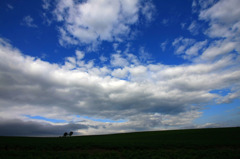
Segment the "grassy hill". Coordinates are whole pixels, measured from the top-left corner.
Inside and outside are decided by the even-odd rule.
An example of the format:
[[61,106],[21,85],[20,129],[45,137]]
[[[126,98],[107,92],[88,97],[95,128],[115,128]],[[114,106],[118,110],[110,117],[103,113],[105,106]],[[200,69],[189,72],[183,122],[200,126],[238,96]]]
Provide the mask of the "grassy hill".
[[48,138],[26,137],[0,137],[0,159],[15,158],[94,158],[109,158],[113,159],[136,158],[142,159],[144,158],[149,159],[153,158],[166,159],[183,159],[181,158],[198,159],[207,158],[211,159],[215,158],[238,159],[240,158],[240,128],[216,128],[212,129],[202,129],[180,130],[162,131],[142,132],[107,135],[85,136],[81,136],[62,138]]

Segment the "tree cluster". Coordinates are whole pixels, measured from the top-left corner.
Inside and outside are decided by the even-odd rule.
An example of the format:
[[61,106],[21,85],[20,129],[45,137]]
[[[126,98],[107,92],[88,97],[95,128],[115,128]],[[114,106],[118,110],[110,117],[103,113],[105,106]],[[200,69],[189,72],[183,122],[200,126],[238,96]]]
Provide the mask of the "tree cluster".
[[63,135],[63,137],[65,137],[70,136],[70,138],[73,134],[72,130],[70,133],[69,131],[69,135],[66,131]]

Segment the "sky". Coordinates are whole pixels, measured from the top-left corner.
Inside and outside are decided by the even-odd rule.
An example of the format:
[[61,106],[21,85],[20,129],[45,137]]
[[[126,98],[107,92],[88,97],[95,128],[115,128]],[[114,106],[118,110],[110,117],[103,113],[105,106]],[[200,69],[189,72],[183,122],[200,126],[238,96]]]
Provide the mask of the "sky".
[[59,136],[66,132],[74,131],[74,135],[85,135],[178,129],[226,127],[233,127],[240,126],[240,11],[240,0],[171,0],[167,1],[159,0],[40,0],[36,1],[28,0],[0,0],[0,7],[0,136]]

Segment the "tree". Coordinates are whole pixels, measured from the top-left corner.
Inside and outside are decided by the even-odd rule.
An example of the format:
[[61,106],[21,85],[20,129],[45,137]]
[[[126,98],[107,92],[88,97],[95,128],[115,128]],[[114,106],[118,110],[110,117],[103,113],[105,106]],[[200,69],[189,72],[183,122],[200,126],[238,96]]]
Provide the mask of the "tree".
[[66,131],[63,135],[63,137],[66,137],[68,134]]
[[69,134],[70,138],[73,134],[73,133],[72,130]]

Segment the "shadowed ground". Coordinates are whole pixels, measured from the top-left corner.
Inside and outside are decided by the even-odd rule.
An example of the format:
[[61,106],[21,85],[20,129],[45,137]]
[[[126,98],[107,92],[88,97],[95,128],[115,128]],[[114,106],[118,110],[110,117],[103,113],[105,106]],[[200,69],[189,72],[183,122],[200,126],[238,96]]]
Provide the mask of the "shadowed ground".
[[161,131],[147,132],[143,132],[108,135],[86,136],[59,138],[48,138],[26,137],[0,137],[0,159],[15,158],[75,158],[105,158],[118,159],[137,158],[141,159],[145,158],[147,159],[151,158],[168,159],[203,159],[201,158],[212,159],[216,158],[221,159],[225,158],[228,159],[240,159],[240,128],[218,128],[214,129],[206,129],[184,130]]

